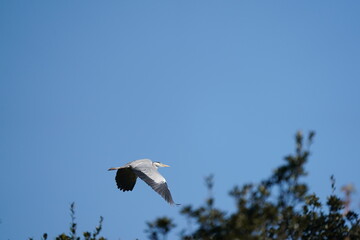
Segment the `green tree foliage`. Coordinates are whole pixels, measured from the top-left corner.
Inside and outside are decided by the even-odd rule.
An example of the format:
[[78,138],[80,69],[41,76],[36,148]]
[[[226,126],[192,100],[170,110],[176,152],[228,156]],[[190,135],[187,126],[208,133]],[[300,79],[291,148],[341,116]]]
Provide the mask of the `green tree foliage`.
[[[70,215],[71,217],[70,230],[69,234],[62,233],[55,238],[57,240],[81,240],[81,238],[77,236],[77,224],[75,221],[75,203],[70,204]],[[99,237],[100,231],[101,233],[102,227],[103,217],[100,217],[99,224],[92,233],[87,231],[83,233],[83,240],[105,240],[107,239],[103,237]],[[48,238],[48,234],[44,232],[42,239],[43,240],[47,240]],[[29,238],[29,240],[34,240],[31,238]]]
[[[346,208],[348,202],[341,199],[333,193],[328,197],[325,206],[320,201],[316,194],[309,194],[307,185],[301,180],[307,174],[304,167],[310,155],[309,149],[315,133],[311,131],[305,141],[302,132],[297,132],[296,137],[296,149],[294,154],[285,157],[285,163],[277,168],[271,176],[257,184],[246,184],[240,187],[236,185],[230,192],[230,196],[235,200],[236,206],[235,212],[229,213],[214,207],[214,198],[211,193],[202,206],[195,208],[189,205],[182,208],[181,213],[193,223],[192,231],[183,230],[181,238],[186,239],[212,240],[222,239],[243,240],[298,239],[325,240],[351,240],[360,239],[360,220],[358,214]],[[156,234],[162,228],[167,227],[157,225],[157,220],[147,226]],[[213,187],[213,175],[205,179],[206,186],[210,193]],[[332,176],[331,183],[333,190],[335,190],[335,180]],[[168,224],[174,224],[170,220]]]
[[158,218],[153,222],[147,222],[147,225],[148,229],[144,231],[147,233],[150,240],[159,240],[161,239],[166,240],[167,238],[167,234],[176,226],[172,221],[170,218],[164,217],[160,217],[162,218]]

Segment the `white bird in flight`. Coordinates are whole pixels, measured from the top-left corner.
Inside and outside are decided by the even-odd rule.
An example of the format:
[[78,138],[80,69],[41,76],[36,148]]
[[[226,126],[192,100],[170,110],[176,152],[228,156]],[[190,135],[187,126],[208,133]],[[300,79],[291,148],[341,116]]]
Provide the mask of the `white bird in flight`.
[[121,167],[116,167],[108,169],[109,171],[114,170],[118,170],[115,178],[118,188],[122,191],[132,191],[136,183],[137,177],[141,178],[144,182],[148,184],[151,188],[163,197],[168,203],[172,205],[176,204],[173,200],[165,178],[157,171],[158,167],[171,167],[159,162],[154,162],[149,159],[140,159],[128,163]]

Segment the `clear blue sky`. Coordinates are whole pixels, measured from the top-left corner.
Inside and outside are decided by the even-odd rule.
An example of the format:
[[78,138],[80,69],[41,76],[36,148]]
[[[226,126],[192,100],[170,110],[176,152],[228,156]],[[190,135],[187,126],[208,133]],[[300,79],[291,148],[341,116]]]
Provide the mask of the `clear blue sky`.
[[[2,0],[0,7],[0,239],[14,239],[38,238],[47,231],[52,239],[61,232],[68,232],[70,203],[75,201],[80,231],[93,230],[100,215],[105,216],[103,234],[110,239],[144,239],[145,222],[160,216],[171,216],[179,225],[174,234],[187,224],[179,214],[180,208],[170,206],[142,182],[138,182],[133,192],[124,193],[117,190],[114,179],[115,173],[106,171],[110,167],[119,166],[127,162],[146,157],[172,166],[160,171],[167,179],[176,202],[198,206],[208,196],[202,179],[211,173],[215,175],[216,206],[231,211],[235,204],[227,194],[234,185],[258,181],[270,175],[273,169],[282,163],[283,157],[294,150],[293,136],[297,130],[315,130],[317,134],[312,148],[313,154],[308,165],[310,190],[319,193],[323,200],[331,193],[329,176],[335,174],[339,190],[343,184],[353,183],[360,190],[360,1],[354,1],[160,1],[38,1]],[[354,197],[353,209],[359,210],[359,192]]]

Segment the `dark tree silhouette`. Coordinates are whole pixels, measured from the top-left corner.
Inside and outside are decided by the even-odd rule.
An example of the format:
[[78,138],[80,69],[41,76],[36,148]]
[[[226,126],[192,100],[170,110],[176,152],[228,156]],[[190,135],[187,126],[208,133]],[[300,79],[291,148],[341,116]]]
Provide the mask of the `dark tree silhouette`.
[[[214,207],[215,198],[211,194],[202,206],[195,208],[189,205],[182,208],[181,213],[193,223],[192,231],[182,230],[181,239],[201,239],[205,240],[212,239],[244,239],[248,240],[287,239],[308,239],[351,240],[360,239],[360,222],[358,214],[349,210],[349,189],[344,189],[348,191],[346,201],[344,201],[334,194],[335,186],[335,177],[330,178],[333,192],[328,198],[325,205],[321,204],[317,195],[308,193],[308,185],[301,180],[306,176],[305,165],[310,155],[310,149],[315,133],[310,131],[305,141],[302,133],[298,132],[295,137],[296,148],[295,153],[284,158],[285,163],[277,168],[271,176],[257,184],[246,184],[240,187],[236,186],[230,191],[230,195],[236,202],[236,212],[229,213]],[[204,179],[210,194],[213,186],[213,175]],[[158,227],[155,220],[152,226],[155,233]]]
[[[148,229],[144,231],[147,233],[150,240],[159,240],[161,239],[166,240],[167,236],[168,233],[176,226],[172,221],[170,218],[164,217],[160,217],[162,218],[158,218],[153,222],[147,222]],[[162,236],[161,238],[159,237]]]
[[[55,238],[57,240],[80,240],[81,238],[77,236],[77,224],[75,221],[75,203],[73,202],[70,206],[70,215],[71,217],[70,230],[69,234],[62,233]],[[92,233],[87,231],[83,233],[83,240],[105,240],[107,239],[103,237],[99,237],[100,231],[101,233],[102,227],[103,217],[100,216],[99,224]],[[42,239],[43,240],[47,240],[48,238],[48,234],[44,232]],[[29,238],[29,240],[34,240],[31,238]]]

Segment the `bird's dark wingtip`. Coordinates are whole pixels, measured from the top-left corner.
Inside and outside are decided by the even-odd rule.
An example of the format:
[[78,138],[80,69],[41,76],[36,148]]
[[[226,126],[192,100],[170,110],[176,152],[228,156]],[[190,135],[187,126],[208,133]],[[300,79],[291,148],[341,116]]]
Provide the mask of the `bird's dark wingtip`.
[[119,188],[119,190],[124,192],[129,191],[133,191],[129,189],[127,189]]

